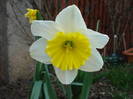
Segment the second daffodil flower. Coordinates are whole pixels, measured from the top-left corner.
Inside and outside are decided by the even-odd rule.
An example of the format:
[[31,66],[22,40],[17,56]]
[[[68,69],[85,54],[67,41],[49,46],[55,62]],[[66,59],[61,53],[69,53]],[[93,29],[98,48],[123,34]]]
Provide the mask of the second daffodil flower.
[[108,36],[97,32],[90,29],[87,29],[87,27],[82,16],[80,11],[78,7],[74,5],[71,5],[61,11],[57,16],[55,20],[56,21],[44,20],[46,21],[41,21],[37,20],[32,23],[31,28],[32,34],[35,36],[39,36],[43,37],[39,39],[32,44],[30,48],[30,54],[32,58],[40,62],[47,64],[52,64],[54,67],[57,77],[61,83],[66,84],[70,84],[75,78],[77,76],[78,70],[89,72],[99,71],[102,67],[103,65],[103,61],[101,56],[97,50],[96,48],[102,49],[107,43],[109,39],[109,37]]
[[27,10],[27,14],[26,12],[25,17],[27,17],[28,18],[30,23],[33,23],[31,22],[37,19],[37,17],[36,17],[38,10],[36,9],[32,9],[28,8]]

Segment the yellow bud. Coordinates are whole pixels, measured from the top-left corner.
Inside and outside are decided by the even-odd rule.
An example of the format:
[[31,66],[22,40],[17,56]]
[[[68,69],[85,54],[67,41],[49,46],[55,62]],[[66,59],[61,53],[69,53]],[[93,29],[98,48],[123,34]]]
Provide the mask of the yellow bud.
[[27,13],[25,15],[26,18],[28,18],[30,23],[34,20],[38,19],[37,18],[36,13],[37,15],[38,10],[36,9],[32,9],[28,8],[27,11]]

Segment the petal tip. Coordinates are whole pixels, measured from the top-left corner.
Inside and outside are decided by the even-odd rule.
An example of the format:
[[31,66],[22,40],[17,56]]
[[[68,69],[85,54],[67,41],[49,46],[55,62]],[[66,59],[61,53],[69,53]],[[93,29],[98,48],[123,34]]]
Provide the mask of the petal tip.
[[77,10],[78,9],[79,10],[78,6],[74,4],[70,6],[72,9]]
[[55,67],[54,66],[55,72],[55,73],[59,81],[63,84],[67,85],[72,83],[76,77],[78,72],[77,70],[69,71],[63,71]]
[[74,8],[77,8],[77,5],[74,4],[70,5]]
[[104,36],[106,39],[105,43],[102,48],[104,48],[107,44],[109,41],[109,36],[104,34]]

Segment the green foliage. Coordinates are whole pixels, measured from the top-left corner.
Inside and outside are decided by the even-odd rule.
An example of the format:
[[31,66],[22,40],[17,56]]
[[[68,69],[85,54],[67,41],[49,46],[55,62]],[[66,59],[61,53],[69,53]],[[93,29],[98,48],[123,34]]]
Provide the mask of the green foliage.
[[133,68],[126,66],[122,67],[122,66],[118,67],[115,67],[110,70],[107,76],[108,79],[110,80],[111,84],[121,90],[129,91],[133,89],[133,73],[129,70],[132,69],[133,69]]
[[37,12],[36,14],[37,20],[43,20],[43,17],[42,17],[40,12]]
[[72,93],[71,85],[63,85],[65,86],[66,96],[67,99],[72,99],[73,94]]
[[[43,87],[45,96],[47,97],[50,97],[45,99],[57,99],[57,97],[56,92],[52,86],[52,84],[50,80],[50,77],[48,69],[48,65],[44,64],[43,67],[44,65],[46,73],[45,76],[46,79],[44,83],[45,86]],[[46,93],[47,93],[47,94],[46,95]],[[47,95],[48,95],[49,96],[47,96]]]
[[114,87],[116,87],[121,90],[129,91],[133,89],[133,82],[132,84],[133,80],[133,74],[132,69],[133,71],[133,65],[130,65],[126,64],[124,65],[114,66],[110,67],[104,72],[100,72],[94,76],[94,78],[93,83],[94,83],[103,78],[104,78],[110,82]]
[[104,68],[104,71],[102,71],[98,73],[94,74],[93,81],[93,83],[97,82],[101,80],[101,82],[104,78],[104,82],[106,82],[112,84],[112,85],[115,89],[116,87],[115,92],[111,93],[114,95],[112,95],[113,99],[133,99],[131,98],[130,98],[128,92],[131,93],[129,92],[133,92],[133,71],[132,73],[133,69],[133,65],[131,64],[125,64],[121,65],[121,64],[119,65],[115,65],[113,66],[111,65]]
[[38,62],[37,62],[35,71],[34,78],[33,77],[34,81],[38,81],[43,79],[42,75],[43,76],[42,74],[43,68],[44,68],[42,63]]
[[90,89],[92,82],[92,73],[87,72],[83,72],[85,73],[83,83],[82,89],[81,90],[80,99],[88,99]]
[[109,73],[110,72],[102,72],[94,74],[93,80],[93,84],[94,83],[102,79],[102,78],[106,78]]
[[50,74],[48,70],[48,65],[38,62],[37,61],[35,74],[34,78],[34,82],[32,92],[30,99],[46,99],[44,98],[49,99],[57,99],[57,97],[56,92],[52,86],[52,84],[50,80]]
[[41,81],[35,81],[32,91],[32,93],[30,99],[39,99],[41,91],[42,85],[43,82]]
[[117,92],[113,94],[112,98],[115,99],[131,99],[128,95],[127,93],[120,93],[122,92],[119,93]]
[[92,81],[92,77],[93,77],[92,73],[84,72],[79,70],[78,73],[78,74],[75,80],[71,85],[72,85],[72,89],[73,95],[74,97],[71,99],[88,99],[89,95],[89,91],[91,87]]

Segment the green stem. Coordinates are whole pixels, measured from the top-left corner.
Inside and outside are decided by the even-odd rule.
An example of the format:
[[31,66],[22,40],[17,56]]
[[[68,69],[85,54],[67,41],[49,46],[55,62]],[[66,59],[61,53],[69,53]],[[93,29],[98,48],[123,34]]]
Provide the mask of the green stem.
[[[56,91],[54,89],[50,80],[50,75],[49,75],[48,65],[47,64],[44,64],[45,70],[46,71],[46,76],[45,77],[46,77],[46,83],[44,84],[44,91],[45,91],[45,95],[49,95],[47,97],[50,97],[48,99],[57,99]],[[47,92],[46,91],[47,91]],[[46,94],[47,93],[47,94]]]
[[37,61],[35,72],[33,79],[34,82],[37,81],[41,80],[41,73],[42,63],[38,62]]
[[65,85],[66,93],[66,99],[72,99],[72,92],[71,85]]
[[80,99],[88,99],[89,95],[90,88],[92,83],[92,73],[90,73],[88,72],[87,74],[87,71],[84,77],[83,85],[82,90],[80,97]]

